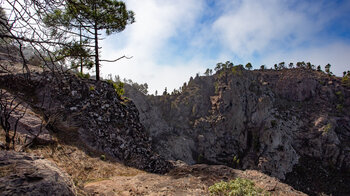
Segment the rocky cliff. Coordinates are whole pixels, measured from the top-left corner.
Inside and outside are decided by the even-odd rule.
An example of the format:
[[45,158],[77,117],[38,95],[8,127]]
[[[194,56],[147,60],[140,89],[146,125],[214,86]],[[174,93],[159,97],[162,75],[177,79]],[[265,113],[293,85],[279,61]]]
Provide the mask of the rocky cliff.
[[153,145],[157,152],[169,159],[182,160],[190,164],[198,163],[223,164],[236,168],[255,169],[288,182],[295,187],[313,195],[321,192],[337,194],[350,194],[345,184],[350,184],[350,98],[350,87],[342,84],[340,79],[317,71],[303,69],[248,71],[240,67],[234,67],[225,70],[221,70],[211,76],[201,76],[189,81],[188,85],[182,87],[182,92],[171,95],[159,96],[146,96],[128,87],[127,94],[135,103],[140,112],[140,119],[152,138]]

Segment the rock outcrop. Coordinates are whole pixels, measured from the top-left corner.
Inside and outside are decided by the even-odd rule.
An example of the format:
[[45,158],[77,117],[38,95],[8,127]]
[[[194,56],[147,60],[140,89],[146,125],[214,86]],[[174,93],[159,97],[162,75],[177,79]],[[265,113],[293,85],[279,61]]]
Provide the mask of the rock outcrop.
[[120,98],[115,91],[112,84],[103,81],[83,80],[71,74],[63,75],[58,74],[54,76],[51,73],[46,72],[42,73],[33,73],[29,81],[20,75],[8,75],[0,78],[1,87],[11,91],[22,92],[20,97],[36,110],[41,112],[44,116],[46,121],[46,128],[53,132],[64,132],[66,136],[65,140],[82,141],[86,146],[104,153],[124,162],[128,165],[144,170],[157,173],[165,173],[172,165],[152,150],[149,136],[140,122],[138,116],[138,111],[132,101]]
[[[152,137],[153,144],[159,153],[167,158],[175,160],[180,159],[190,164],[197,163],[224,164],[235,168],[256,169],[282,180],[300,164],[299,159],[311,158],[322,162],[322,169],[326,169],[330,166],[336,168],[340,173],[344,171],[349,172],[350,166],[350,91],[349,87],[342,85],[339,78],[331,77],[320,72],[304,69],[251,71],[247,71],[239,67],[234,67],[226,70],[221,70],[215,75],[206,77],[202,76],[189,81],[188,85],[182,87],[182,92],[163,96],[146,96],[130,88],[127,88],[127,96],[131,97],[140,111],[140,119]],[[350,177],[343,179],[350,183]],[[332,192],[336,190],[323,190]]]
[[59,170],[56,165],[51,162],[40,157],[24,153],[20,153],[12,151],[0,151],[0,195],[6,196],[15,195],[61,195],[68,196],[76,194],[73,182],[66,173]]

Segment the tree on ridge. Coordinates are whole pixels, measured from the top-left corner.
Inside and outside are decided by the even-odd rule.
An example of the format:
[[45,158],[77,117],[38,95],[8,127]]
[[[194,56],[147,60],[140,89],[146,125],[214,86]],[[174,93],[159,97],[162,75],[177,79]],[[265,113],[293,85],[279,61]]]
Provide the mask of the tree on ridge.
[[51,24],[54,29],[55,25],[54,22],[58,22],[57,25],[59,24],[64,26],[68,29],[76,29],[83,30],[88,36],[84,36],[86,39],[94,41],[94,54],[92,55],[95,59],[96,80],[100,80],[100,61],[111,62],[115,62],[123,58],[127,58],[125,55],[114,60],[104,60],[100,59],[100,53],[99,41],[101,36],[100,31],[104,30],[107,36],[114,33],[118,33],[124,30],[128,24],[131,24],[135,22],[134,15],[132,11],[127,10],[124,2],[115,0],[67,0],[63,11],[60,10],[56,10],[48,17],[53,19]]
[[245,67],[249,70],[253,69],[252,68],[252,64],[249,62],[248,62]]

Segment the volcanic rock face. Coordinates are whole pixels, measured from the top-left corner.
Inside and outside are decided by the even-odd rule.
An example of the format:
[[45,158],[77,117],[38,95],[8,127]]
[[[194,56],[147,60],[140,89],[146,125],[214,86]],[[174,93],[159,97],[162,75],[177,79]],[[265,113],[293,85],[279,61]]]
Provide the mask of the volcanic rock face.
[[325,74],[319,72],[303,69],[296,69],[276,71],[271,70],[259,71],[247,71],[237,66],[207,77],[197,77],[189,82],[188,86],[183,86],[181,93],[163,96],[145,96],[127,87],[127,96],[131,97],[140,111],[140,119],[152,137],[153,143],[159,153],[168,158],[175,160],[179,159],[191,164],[205,162],[259,170],[278,178],[282,179],[298,165],[300,157],[310,157],[323,162],[325,167],[331,165],[339,169],[350,170],[350,105],[349,101],[350,91],[349,87],[343,86],[339,79],[329,77]]
[[42,112],[47,119],[47,123],[46,128],[54,132],[65,131],[68,136],[64,139],[78,140],[78,136],[89,147],[101,151],[126,163],[128,165],[151,172],[162,173],[166,172],[172,165],[152,151],[150,140],[144,128],[138,118],[138,111],[133,103],[126,99],[121,99],[115,91],[112,85],[106,82],[100,82],[92,80],[82,80],[73,75],[57,75],[53,77],[50,73],[44,73],[38,74],[33,74],[29,80],[22,78],[18,75],[12,76],[5,76],[1,78],[3,88],[10,89],[24,94],[23,98],[34,108]]
[[37,156],[11,151],[0,151],[0,195],[6,196],[7,195],[63,195],[67,196],[71,195],[75,195],[74,185],[67,174],[61,171],[52,163]]

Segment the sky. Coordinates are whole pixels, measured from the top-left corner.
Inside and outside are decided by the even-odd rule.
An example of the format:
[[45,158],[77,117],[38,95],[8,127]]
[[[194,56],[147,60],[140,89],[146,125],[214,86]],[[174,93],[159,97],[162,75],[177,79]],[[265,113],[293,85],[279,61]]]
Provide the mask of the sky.
[[207,0],[126,0],[127,9],[134,11],[136,22],[130,25],[122,32],[108,36],[101,42],[103,59],[114,59],[124,55],[133,57],[129,59],[123,59],[114,63],[102,63],[102,76],[106,78],[107,74],[118,75],[122,78],[127,78],[139,83],[147,83],[149,87],[149,93],[153,94],[157,90],[159,94],[163,92],[165,87],[171,92],[174,88],[178,89],[185,82],[198,73],[203,74],[207,68],[214,69],[216,63],[230,61],[236,65],[250,62],[256,70],[262,65],[270,67],[279,62],[294,63],[301,61],[310,62],[323,68],[328,63],[332,64],[331,71],[340,77],[343,71],[350,70],[350,0]]

